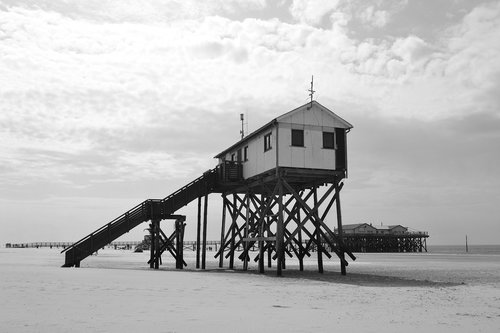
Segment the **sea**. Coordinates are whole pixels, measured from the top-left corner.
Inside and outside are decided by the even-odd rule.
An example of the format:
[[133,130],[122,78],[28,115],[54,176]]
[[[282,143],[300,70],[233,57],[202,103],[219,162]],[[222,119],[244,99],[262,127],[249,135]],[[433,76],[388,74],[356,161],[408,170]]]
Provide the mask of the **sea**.
[[465,245],[427,245],[427,253],[458,254],[464,254],[468,253],[473,254],[500,254],[500,245],[468,245],[467,249]]

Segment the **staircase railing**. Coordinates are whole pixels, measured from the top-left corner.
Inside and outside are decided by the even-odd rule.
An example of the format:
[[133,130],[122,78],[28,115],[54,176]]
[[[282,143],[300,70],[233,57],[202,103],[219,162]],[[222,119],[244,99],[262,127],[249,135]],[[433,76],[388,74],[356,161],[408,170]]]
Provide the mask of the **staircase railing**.
[[[169,195],[163,199],[149,199],[144,201],[83,238],[62,250],[61,253],[67,252],[66,255],[67,261],[65,265],[74,265],[106,244],[112,241],[141,223],[154,218],[162,219],[173,213],[180,208],[186,205],[197,197],[210,193],[216,185],[219,166],[206,172],[201,176]],[[67,253],[70,249],[73,253]]]
[[105,225],[89,234],[78,241],[63,249],[61,253],[67,252],[66,251],[73,247],[76,247],[82,243],[89,239],[95,235],[100,233],[108,229],[111,225],[115,225],[117,222],[121,223],[120,220],[124,219],[129,218],[134,215],[136,215],[139,210],[143,213],[143,207],[151,200],[145,200],[145,201],[139,204],[133,208],[106,224]]

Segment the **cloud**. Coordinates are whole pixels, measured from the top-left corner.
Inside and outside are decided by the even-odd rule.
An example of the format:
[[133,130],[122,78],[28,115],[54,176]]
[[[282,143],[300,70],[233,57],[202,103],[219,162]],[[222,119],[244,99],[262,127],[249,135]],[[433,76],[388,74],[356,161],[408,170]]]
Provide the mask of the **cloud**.
[[362,23],[376,27],[382,27],[386,25],[389,19],[389,15],[387,11],[381,10],[376,10],[373,6],[369,6],[359,14],[359,17]]
[[[353,26],[364,12],[366,23],[382,33],[393,27],[397,4],[366,7],[354,2],[293,1],[289,8],[295,20],[249,18],[241,14],[248,5],[251,11],[266,10],[266,2],[178,2],[178,12],[171,7],[175,2],[148,1],[140,5],[132,2],[94,1],[83,4],[77,1],[6,2],[0,13],[0,34],[2,53],[0,60],[0,169],[5,176],[0,181],[8,193],[30,196],[36,192],[38,197],[120,195],[137,187],[147,196],[148,191],[164,193],[166,179],[175,179],[176,188],[215,164],[211,157],[239,139],[239,113],[247,113],[251,130],[307,101],[310,76],[314,75],[317,100],[354,123],[352,169],[353,188],[381,189],[392,201],[428,203],[465,199],[455,178],[476,173],[475,164],[479,159],[483,176],[478,183],[492,193],[487,180],[495,177],[497,128],[500,99],[497,89],[500,84],[499,4],[479,5],[451,28],[436,32],[432,39],[417,33],[399,35],[390,33],[369,39],[355,33]],[[471,182],[466,184],[474,193],[482,190]],[[413,175],[420,172],[430,176],[417,181]]]
[[408,36],[408,37],[396,40],[393,44],[391,48],[392,53],[404,61],[408,63],[415,63],[422,59],[427,58],[432,52],[432,50],[426,42],[420,38],[416,36]]
[[39,0],[35,2],[28,0],[10,1],[5,1],[7,8],[18,7],[33,10],[41,10],[47,12],[53,12],[77,20],[88,20],[94,22],[124,23],[127,22],[133,23],[172,22],[178,20],[198,20],[208,16],[217,15],[228,15],[236,11],[249,10],[260,10],[266,7],[266,0],[217,0],[200,2],[195,0],[172,0],[168,1],[156,0],[144,0],[139,3],[129,0],[90,0],[83,2],[76,0]]
[[470,13],[465,16],[462,23],[448,30],[448,35],[450,36],[448,48],[450,55],[449,61],[445,69],[445,75],[455,76],[462,84],[474,89],[490,88],[496,77],[500,71],[500,63],[496,60],[500,52],[500,45],[496,40],[500,31],[500,3],[490,3],[476,8]]
[[294,0],[290,7],[290,11],[293,17],[299,21],[305,23],[313,25],[317,25],[321,23],[325,16],[329,14],[336,9],[339,4],[339,1],[323,0]]

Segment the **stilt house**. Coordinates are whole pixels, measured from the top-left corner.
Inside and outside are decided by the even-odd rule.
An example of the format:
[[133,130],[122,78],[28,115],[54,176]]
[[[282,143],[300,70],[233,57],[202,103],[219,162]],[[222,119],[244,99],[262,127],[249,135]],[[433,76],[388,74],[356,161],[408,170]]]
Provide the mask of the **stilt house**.
[[[276,260],[276,275],[282,275],[286,258],[297,257],[302,271],[304,257],[316,252],[319,272],[323,272],[323,255],[330,259],[332,251],[340,258],[341,274],[346,274],[346,254],[353,260],[357,259],[343,242],[342,231],[337,236],[328,224],[336,219],[327,218],[330,211],[336,210],[337,228],[342,229],[342,220],[340,206],[340,192],[344,184],[342,180],[347,176],[347,135],[352,125],[316,101],[312,101],[272,120],[217,155],[218,165],[183,187],[162,199],[148,199],[123,214],[65,249],[65,267],[78,266],[83,259],[143,222],[150,221],[150,267],[157,269],[161,263],[161,255],[166,251],[174,256],[177,268],[182,269],[186,264],[183,259],[183,239],[186,216],[174,213],[194,200],[198,201],[196,256],[196,267],[205,269],[208,219],[208,195],[214,193],[220,193],[223,199],[220,246],[215,256],[222,268],[225,257],[229,259],[229,268],[233,270],[236,257],[242,261],[244,270],[248,269],[255,248],[259,249],[253,261],[258,262],[259,272],[264,273],[264,262],[267,257],[267,268]],[[175,220],[175,230],[169,237],[161,230],[160,223],[164,220]],[[324,186],[324,191],[317,190]],[[311,97],[313,92],[311,83]]]
[[314,100],[274,119],[217,155],[215,157],[219,159],[219,165],[234,162],[241,165],[241,172],[239,176],[246,180],[273,170],[279,167],[309,170],[334,170],[347,173],[347,144],[346,135],[353,126],[330,110]]

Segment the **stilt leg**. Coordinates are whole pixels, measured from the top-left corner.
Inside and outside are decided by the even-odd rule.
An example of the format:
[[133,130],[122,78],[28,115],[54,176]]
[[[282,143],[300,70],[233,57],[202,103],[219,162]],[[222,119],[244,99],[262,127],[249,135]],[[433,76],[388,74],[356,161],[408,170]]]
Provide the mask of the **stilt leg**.
[[[299,224],[298,229],[299,227],[298,236],[298,240],[300,245],[299,250],[299,270],[301,271],[305,270],[304,269],[303,263],[304,253],[302,249],[302,229]],[[297,209],[297,220],[300,221],[301,221],[300,214],[300,209]]]
[[196,250],[196,268],[199,269],[200,267],[200,248],[201,228],[201,197],[199,197],[198,200],[198,206],[197,225],[197,231]]
[[[249,208],[250,202],[249,193],[247,192],[244,199],[245,203],[245,208],[246,212],[245,217],[245,222],[244,237],[246,240],[249,236],[249,226],[250,220],[249,222],[250,216],[249,217],[250,211],[250,206]],[[245,255],[243,259],[243,269],[245,272],[248,268],[248,257],[245,253]],[[243,246],[245,252],[248,246],[248,241],[244,240],[243,245]]]
[[342,217],[341,212],[340,195],[340,191],[338,181],[335,185],[336,197],[337,222],[338,236],[338,240],[339,244],[338,245],[340,253],[341,274],[346,275],[345,255],[344,248],[343,240]]
[[204,200],[204,211],[203,228],[203,232],[202,251],[202,269],[206,269],[206,260],[207,234],[207,220],[208,200],[208,195],[205,195]]
[[[320,221],[315,221],[316,227],[316,234],[317,240],[316,238],[317,248],[317,253],[318,271],[319,273],[323,273],[323,261],[321,248],[322,246],[322,241],[320,229],[321,228],[320,223]],[[317,209],[318,202],[317,197],[317,190],[315,187],[313,191],[314,207],[314,209]]]
[[277,261],[277,275],[282,277],[282,271],[284,260],[284,238],[283,203],[283,187],[280,179],[278,179],[278,183],[279,189],[278,201],[279,207],[277,225],[276,239]]
[[155,243],[156,245],[155,236],[155,229],[153,221],[152,220],[149,226],[150,226],[150,242],[151,240],[150,249],[150,268],[154,268],[155,249]]
[[226,214],[226,207],[227,209],[226,202],[226,196],[227,195],[223,194],[223,207],[222,216],[221,235],[221,239],[220,246],[221,252],[219,258],[219,267],[222,268],[223,266],[223,261],[224,255],[223,251],[224,241],[225,230]]
[[237,217],[236,208],[236,194],[233,194],[233,204],[231,232],[230,253],[229,267],[230,269],[234,269],[234,260],[235,242],[236,230],[237,226],[236,221]]

